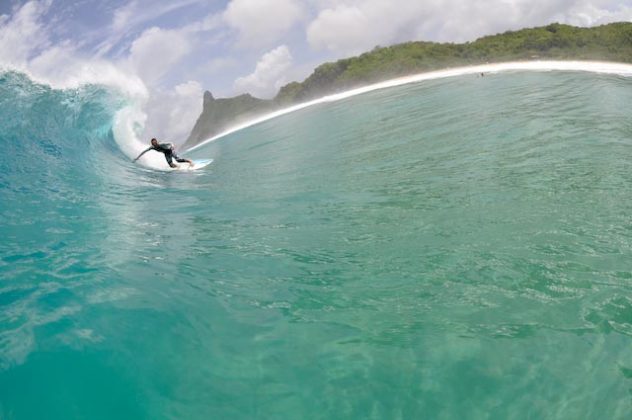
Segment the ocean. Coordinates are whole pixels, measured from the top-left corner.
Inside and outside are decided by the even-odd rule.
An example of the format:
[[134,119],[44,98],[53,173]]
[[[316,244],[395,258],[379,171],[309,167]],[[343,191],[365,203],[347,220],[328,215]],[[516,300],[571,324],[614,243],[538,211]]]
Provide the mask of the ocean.
[[134,102],[115,88],[92,84],[64,90],[41,84],[18,72],[3,72],[0,81],[0,419],[516,419],[627,419],[632,409],[632,80],[627,72],[576,71],[542,66],[538,69],[485,67],[484,77],[474,70],[380,86],[315,102],[242,127],[181,155],[215,160],[207,169],[190,172],[168,172],[160,155],[136,166],[130,159],[143,146],[135,136]]

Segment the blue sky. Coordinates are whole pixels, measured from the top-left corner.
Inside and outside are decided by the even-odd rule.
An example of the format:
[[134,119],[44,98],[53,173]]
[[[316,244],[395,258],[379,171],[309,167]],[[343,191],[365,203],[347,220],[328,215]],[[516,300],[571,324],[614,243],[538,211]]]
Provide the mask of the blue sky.
[[168,135],[183,136],[199,113],[202,91],[209,90],[217,96],[229,96],[248,91],[258,97],[271,97],[287,82],[304,79],[320,63],[370,50],[375,46],[414,40],[461,42],[512,29],[543,25],[554,21],[583,26],[590,26],[617,21],[632,21],[632,0],[312,0],[34,0],[30,1],[0,0],[0,66],[27,70],[41,79],[56,81],[77,78],[78,67],[87,72],[106,74],[109,81],[115,71],[139,79],[150,94],[147,105],[149,124]]

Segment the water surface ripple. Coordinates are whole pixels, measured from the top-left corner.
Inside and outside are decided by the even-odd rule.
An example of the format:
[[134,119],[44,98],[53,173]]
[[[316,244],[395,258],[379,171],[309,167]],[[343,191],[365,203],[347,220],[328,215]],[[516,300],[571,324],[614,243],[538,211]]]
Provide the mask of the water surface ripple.
[[117,151],[107,127],[118,104],[111,96],[94,88],[73,92],[44,90],[13,75],[2,78],[0,96],[15,105],[0,107],[1,140],[0,176],[0,418],[234,418],[361,418],[512,419],[627,418],[632,408],[632,128],[630,118],[632,83],[626,77],[572,72],[515,72],[443,79],[391,88],[305,109],[234,133],[193,152],[194,157],[212,157],[216,161],[202,173],[162,173],[134,167]]

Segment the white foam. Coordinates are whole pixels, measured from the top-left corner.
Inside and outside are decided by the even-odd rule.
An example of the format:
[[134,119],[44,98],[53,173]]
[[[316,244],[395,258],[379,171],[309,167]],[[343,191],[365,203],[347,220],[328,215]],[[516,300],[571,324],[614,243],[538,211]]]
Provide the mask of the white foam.
[[[114,137],[119,147],[130,159],[137,156],[149,143],[140,141],[137,134],[142,131],[147,119],[144,109],[150,94],[144,82],[137,76],[123,71],[111,63],[101,60],[88,61],[68,54],[64,55],[66,65],[56,67],[47,63],[36,63],[31,66],[0,63],[0,73],[15,71],[25,74],[35,83],[49,86],[54,89],[76,89],[86,85],[97,85],[110,87],[116,90],[128,98],[130,105],[116,112],[114,119],[113,130]],[[164,169],[168,168],[163,157],[145,155],[142,161],[144,165],[156,169]]]
[[131,98],[146,99],[149,94],[147,88],[141,79],[137,76],[125,73],[112,64],[101,60],[91,62],[73,58],[67,58],[65,67],[57,68],[53,71],[46,66],[30,68],[25,65],[13,65],[0,62],[0,73],[15,71],[27,75],[33,82],[49,86],[55,89],[76,89],[86,85],[100,85],[112,87]]
[[587,61],[526,61],[522,62],[511,62],[463,67],[430,72],[395,79],[378,83],[336,94],[326,96],[322,98],[300,104],[258,117],[252,120],[231,128],[189,149],[191,151],[202,147],[225,136],[272,119],[319,104],[338,101],[373,91],[431,80],[474,74],[495,72],[518,71],[568,71],[616,74],[626,76],[632,76],[632,65],[622,63]]
[[[112,129],[115,141],[123,153],[131,160],[149,146],[149,141],[141,141],[138,136],[145,128],[147,117],[145,110],[150,94],[147,88],[141,79],[133,74],[124,72],[108,62],[98,60],[91,62],[70,57],[71,64],[58,71],[50,71],[46,65],[46,72],[36,67],[28,69],[24,66],[0,64],[0,74],[5,72],[16,71],[24,74],[35,83],[49,86],[54,89],[76,89],[86,85],[97,85],[111,87],[123,95],[129,100],[129,105],[115,113]],[[163,170],[169,170],[163,155],[155,153],[147,153],[139,162],[144,166],[154,169]]]

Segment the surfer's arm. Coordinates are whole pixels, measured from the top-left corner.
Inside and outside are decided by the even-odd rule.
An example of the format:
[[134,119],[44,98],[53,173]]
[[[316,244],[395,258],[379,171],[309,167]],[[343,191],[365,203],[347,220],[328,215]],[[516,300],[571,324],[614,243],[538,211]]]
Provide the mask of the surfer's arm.
[[139,155],[135,160],[134,158],[134,162],[136,161],[146,153],[154,148],[152,147],[150,147],[148,148],[141,153]]

